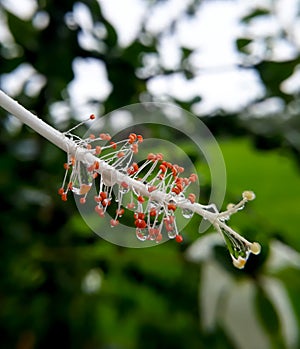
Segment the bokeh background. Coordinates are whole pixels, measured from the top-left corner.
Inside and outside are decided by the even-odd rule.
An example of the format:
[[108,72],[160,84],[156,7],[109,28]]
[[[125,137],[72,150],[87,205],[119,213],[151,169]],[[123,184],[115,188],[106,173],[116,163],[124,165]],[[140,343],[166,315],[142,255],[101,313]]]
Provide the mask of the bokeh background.
[[[92,113],[103,115],[128,104],[146,101],[172,102],[195,114],[210,128],[222,149],[227,170],[227,192],[224,204],[238,200],[243,189],[253,189],[258,198],[232,220],[231,224],[251,240],[260,241],[263,249],[261,254],[250,259],[243,271],[233,269],[229,255],[220,238],[211,230],[199,236],[198,232],[199,219],[194,218],[184,231],[184,243],[180,245],[170,242],[154,248],[132,249],[119,247],[102,240],[87,227],[78,212],[73,200],[63,203],[56,194],[63,174],[64,153],[0,109],[0,230],[0,347],[22,349],[47,348],[114,349],[236,348],[241,349],[300,348],[300,237],[299,233],[300,183],[299,171],[300,131],[300,2],[296,0],[218,0],[63,0],[0,0],[0,87],[50,124],[64,131]],[[209,174],[204,172],[201,181],[201,202],[206,203],[210,189]],[[201,162],[185,140],[175,139],[186,152],[201,170]],[[174,142],[172,130],[152,129],[155,135]]]

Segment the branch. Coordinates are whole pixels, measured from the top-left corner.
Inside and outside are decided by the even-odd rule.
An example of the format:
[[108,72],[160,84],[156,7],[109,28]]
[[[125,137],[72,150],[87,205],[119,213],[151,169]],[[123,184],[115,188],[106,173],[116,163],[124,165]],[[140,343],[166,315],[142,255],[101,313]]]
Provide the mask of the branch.
[[[131,133],[127,140],[100,147],[95,145],[102,141],[110,141],[110,136],[106,134],[83,140],[71,133],[74,129],[64,133],[55,129],[33,114],[0,90],[0,106],[45,138],[68,154],[68,160],[65,165],[66,173],[63,185],[59,190],[62,200],[66,201],[68,191],[72,191],[81,196],[80,202],[85,204],[85,199],[91,186],[91,182],[98,174],[101,178],[98,197],[94,199],[96,203],[95,211],[102,217],[110,203],[108,199],[114,185],[118,186],[119,190],[118,207],[115,219],[110,220],[113,227],[118,224],[124,210],[122,206],[122,199],[126,191],[132,191],[135,202],[131,203],[135,210],[134,216],[137,237],[142,241],[149,239],[159,242],[162,238],[161,233],[164,227],[169,237],[181,242],[182,238],[177,229],[174,212],[178,208],[186,212],[191,216],[195,213],[212,223],[224,239],[230,252],[234,265],[239,268],[243,268],[251,252],[257,255],[260,251],[259,243],[251,243],[228,226],[225,222],[233,214],[242,208],[246,202],[255,199],[255,194],[249,191],[244,192],[242,200],[237,205],[230,205],[226,211],[219,213],[215,205],[202,205],[195,202],[195,195],[191,194],[186,198],[186,190],[192,182],[196,181],[196,175],[191,175],[187,178],[181,178],[182,168],[164,161],[161,154],[149,154],[144,164],[139,167],[132,160],[133,156],[138,150],[138,143],[142,142],[142,137]],[[158,204],[158,208],[154,210],[149,205],[150,199]],[[110,149],[108,155],[100,155],[101,151]],[[67,176],[71,167],[72,171],[69,180]],[[138,177],[146,171],[141,181]],[[86,173],[82,177],[82,168]],[[115,151],[110,151],[117,148],[118,145],[119,149]],[[144,200],[148,197],[148,203]],[[156,175],[152,177],[156,170]]]

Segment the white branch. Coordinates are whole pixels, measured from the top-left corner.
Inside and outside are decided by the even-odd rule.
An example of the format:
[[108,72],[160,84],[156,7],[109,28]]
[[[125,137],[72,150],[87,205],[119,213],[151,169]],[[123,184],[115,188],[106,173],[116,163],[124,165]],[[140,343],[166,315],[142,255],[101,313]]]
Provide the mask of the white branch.
[[[79,148],[77,144],[62,133],[51,126],[26,109],[16,101],[0,90],[0,106],[45,138],[61,149],[72,154],[76,154],[77,159],[87,164],[92,164],[99,159],[85,149],[83,148]],[[130,177],[126,177],[127,182],[131,188],[135,188],[135,190],[145,196],[151,196],[155,200],[159,202],[165,202],[168,198],[166,193],[159,191],[150,194],[147,189],[146,185]],[[197,203],[194,204],[186,202],[178,203],[176,206],[191,210],[197,213],[212,223],[216,221],[218,214],[208,211],[203,208],[204,206]],[[101,165],[99,171],[100,173],[105,171],[110,177],[115,179],[115,183],[120,184],[124,179],[124,174],[122,174],[114,168],[103,161],[101,161]]]

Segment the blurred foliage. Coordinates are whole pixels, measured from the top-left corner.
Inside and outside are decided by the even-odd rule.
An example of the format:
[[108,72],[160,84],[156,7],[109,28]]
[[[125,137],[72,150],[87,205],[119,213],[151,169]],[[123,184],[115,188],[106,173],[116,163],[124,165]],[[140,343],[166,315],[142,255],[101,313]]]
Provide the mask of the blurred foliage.
[[[299,47],[291,60],[276,60],[272,54],[279,38],[297,46],[284,27],[276,37],[256,37],[247,33],[237,39],[237,47],[243,59],[242,66],[256,70],[266,90],[265,96],[234,115],[221,110],[214,115],[201,117],[219,141],[228,169],[228,194],[225,202],[236,201],[246,185],[257,193],[258,199],[232,221],[248,239],[262,242],[263,248],[261,255],[250,260],[244,271],[235,270],[222,243],[209,233],[198,239],[196,217],[186,228],[184,245],[179,246],[171,242],[151,249],[126,249],[108,243],[93,234],[81,219],[72,200],[64,205],[56,195],[66,155],[0,109],[0,196],[1,200],[0,335],[0,348],[30,349],[35,348],[146,348],[242,348],[299,348],[300,306],[299,296],[300,241],[298,232],[299,220],[299,152],[300,146],[299,91],[286,92],[281,85],[298,69],[300,60]],[[14,94],[15,98],[26,107],[53,124],[58,124],[51,115],[51,108],[55,102],[70,102],[68,85],[74,77],[72,63],[76,57],[94,58],[104,63],[113,90],[104,101],[95,101],[100,114],[142,100],[153,100],[147,89],[147,82],[151,77],[151,69],[144,77],[138,74],[146,54],[157,55],[160,35],[149,34],[143,26],[138,37],[125,47],[119,46],[117,33],[95,0],[61,1],[39,0],[33,16],[18,16],[4,6],[6,1],[0,1],[1,26],[11,32],[0,44],[0,87],[5,89],[3,77],[21,67],[28,66],[45,79],[38,90],[32,92],[29,79],[24,80]],[[84,30],[79,24],[66,22],[77,3],[84,4],[91,16],[93,25],[89,32],[95,43],[92,49],[80,44],[79,38]],[[257,6],[242,19],[247,28],[258,18],[274,16],[270,9]],[[187,63],[191,50],[182,46],[181,69],[190,80],[195,74]],[[203,2],[195,0],[182,15],[193,16]],[[194,101],[173,101],[190,110],[202,97],[198,96]],[[268,110],[266,102],[275,99],[281,108]],[[75,123],[70,108],[63,128]],[[257,58],[254,49],[259,40],[265,51]],[[158,65],[153,73],[172,74],[170,70]],[[210,187],[206,182],[201,191],[204,203]],[[172,130],[164,130],[165,139],[173,139]],[[159,5],[162,1],[148,1],[148,7]],[[96,29],[100,24],[105,34],[99,37]],[[38,16],[43,16],[45,23],[38,26]],[[172,31],[176,25],[175,19],[167,30]],[[188,149],[189,145],[182,143],[182,149]],[[195,153],[190,156],[196,162]]]

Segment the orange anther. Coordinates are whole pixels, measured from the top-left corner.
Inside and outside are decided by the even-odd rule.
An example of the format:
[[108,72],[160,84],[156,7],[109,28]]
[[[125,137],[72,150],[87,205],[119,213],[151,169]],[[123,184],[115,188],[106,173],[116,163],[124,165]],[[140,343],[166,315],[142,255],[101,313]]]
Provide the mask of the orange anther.
[[68,163],[64,163],[64,168],[65,170],[69,170],[70,167]]
[[102,205],[105,206],[103,207],[110,206],[111,202],[111,201],[107,199],[103,199],[102,201]]
[[191,174],[189,178],[190,181],[192,182],[196,182],[198,180],[198,176],[195,174]]
[[152,153],[149,153],[147,156],[147,160],[152,161],[156,160],[156,155]]
[[67,201],[67,193],[63,193],[61,196],[62,201]]
[[162,172],[165,173],[167,171],[167,167],[163,164],[162,163],[159,167]]
[[115,142],[111,141],[110,143],[112,148],[115,149],[117,148],[117,144]]
[[148,189],[149,194],[150,193],[156,190],[158,188],[155,186],[149,186]]
[[59,188],[58,190],[58,194],[61,195],[65,194],[64,193],[64,188]]
[[138,144],[134,143],[133,145],[132,143],[131,149],[134,154],[137,154],[138,152]]
[[85,204],[86,202],[86,200],[83,196],[81,199],[80,197],[80,202],[81,204]]
[[102,150],[100,146],[96,146],[95,149],[95,153],[96,155],[100,155]]
[[119,221],[114,219],[111,219],[110,222],[111,226],[114,227],[118,225],[119,223]]
[[116,212],[116,213],[118,216],[122,216],[124,213],[125,211],[122,207],[121,209],[117,209]]
[[158,153],[157,155],[156,153],[156,159],[160,161],[163,160],[163,154],[162,153]]
[[106,199],[107,197],[107,193],[102,191],[102,192],[99,193],[100,196],[102,200]]
[[155,208],[151,208],[150,211],[150,216],[154,217],[155,216],[157,215],[157,210]]
[[135,207],[135,203],[133,202],[129,202],[131,203],[128,203],[126,207],[129,209],[134,209]]
[[138,142],[141,143],[143,142],[143,136],[142,135],[138,135],[137,138]]
[[146,202],[145,201],[145,200],[143,196],[139,195],[137,199],[140,203]]
[[176,235],[175,239],[177,243],[182,243],[183,241],[183,237],[180,235]]
[[188,195],[188,199],[192,204],[195,203],[196,199],[196,195],[192,193]]
[[168,206],[168,210],[170,210],[175,211],[177,208],[178,207],[174,204],[168,204],[167,208]]

